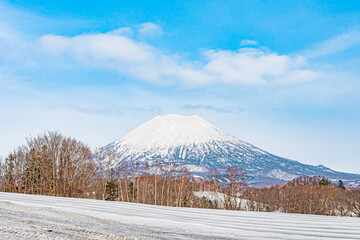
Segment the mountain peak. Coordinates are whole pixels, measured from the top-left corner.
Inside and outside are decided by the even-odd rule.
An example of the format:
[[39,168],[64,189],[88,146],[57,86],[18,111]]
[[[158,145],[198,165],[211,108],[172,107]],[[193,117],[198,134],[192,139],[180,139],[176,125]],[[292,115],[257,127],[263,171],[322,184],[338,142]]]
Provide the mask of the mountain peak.
[[195,176],[208,178],[210,173],[208,170],[215,166],[223,175],[227,167],[237,166],[247,171],[249,184],[264,185],[281,183],[299,176],[324,176],[335,182],[342,179],[346,185],[357,184],[360,180],[360,176],[355,174],[340,173],[332,170],[321,165],[317,166],[308,165],[271,154],[232,136],[224,132],[200,117],[195,115],[189,116],[185,116],[177,114],[170,114],[162,116],[158,116],[144,123],[118,141],[108,144],[100,150],[104,152],[110,151],[110,153],[116,152],[116,156],[115,161],[111,164],[115,167],[122,163],[147,162],[150,166],[154,164],[159,160],[177,165],[182,165],[187,167]]
[[144,123],[128,134],[120,140],[121,144],[137,146],[139,148],[145,149],[155,147],[165,148],[174,147],[182,145],[186,145],[199,144],[211,141],[217,140],[219,141],[234,140],[232,136],[222,131],[207,121],[197,115],[187,116],[176,114],[169,114],[162,116],[158,116]]

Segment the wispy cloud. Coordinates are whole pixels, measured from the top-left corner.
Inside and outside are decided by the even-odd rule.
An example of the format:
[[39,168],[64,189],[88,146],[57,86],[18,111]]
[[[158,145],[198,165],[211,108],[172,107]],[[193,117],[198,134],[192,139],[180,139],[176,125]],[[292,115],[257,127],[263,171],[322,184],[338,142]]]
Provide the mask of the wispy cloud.
[[21,91],[25,89],[25,87],[23,83],[21,83],[17,80],[12,77],[1,72],[1,68],[0,70],[0,90],[7,90],[5,91],[12,90]]
[[112,31],[108,32],[108,34],[121,35],[119,36],[131,37],[134,33],[132,29],[133,28],[127,27],[121,27],[123,28],[119,28]]
[[102,114],[106,115],[112,112],[113,110],[112,108],[101,106],[99,106],[92,104],[70,103],[68,104],[56,104],[48,105],[47,107],[50,109],[58,109],[62,108],[71,109],[80,112],[90,114]]
[[145,23],[143,23],[137,26],[138,30],[138,35],[139,33],[140,37],[149,37],[156,35],[160,35],[163,33],[162,29],[159,25],[149,22]]
[[240,44],[241,47],[246,46],[258,46],[259,44],[259,42],[253,40],[247,39],[245,39],[241,41]]
[[12,29],[8,27],[8,26],[1,22],[0,23],[0,40],[4,41],[5,40],[10,40],[14,39],[14,35],[15,35]]
[[[41,35],[35,44],[33,34],[31,38],[27,32],[22,32],[25,27],[13,27],[14,23],[21,22],[16,19],[25,18],[29,24],[46,21],[56,25],[53,20],[49,20],[5,6],[0,4],[0,9],[5,11],[10,20],[15,16],[12,25],[5,18],[0,16],[0,63],[7,63],[13,71],[23,65],[22,70],[26,69],[26,65],[39,66],[50,66],[55,63],[58,67],[64,63],[68,64],[70,60],[75,59],[74,64],[80,63],[91,68],[98,68],[113,72],[117,72],[120,76],[161,86],[172,86],[201,87],[215,84],[232,85],[250,85],[293,84],[311,81],[317,78],[317,73],[308,66],[306,58],[299,56],[283,55],[260,48],[258,42],[248,39],[242,41],[238,50],[230,50],[220,49],[203,51],[198,60],[188,59],[185,54],[170,55],[149,44],[148,37],[161,35],[163,31],[160,26],[152,22],[148,22],[132,27],[123,27],[104,33],[97,33],[81,34],[69,37],[64,35],[54,34]],[[51,56],[43,60],[43,52]]]
[[335,36],[324,41],[305,51],[304,54],[309,58],[313,58],[320,57],[328,55],[347,50],[348,49],[360,44],[360,27],[358,27],[353,30],[336,36]]
[[159,108],[151,105],[139,106],[107,106],[94,104],[84,103],[66,103],[62,104],[51,104],[46,106],[46,108],[53,110],[62,109],[68,109],[73,110],[77,112],[89,114],[94,115],[115,115],[120,116],[124,114],[124,112],[129,113],[138,114],[136,113],[151,112],[160,112]]
[[243,111],[243,109],[236,107],[218,107],[210,105],[202,104],[186,104],[182,106],[183,111],[184,110],[203,110],[214,111],[220,113],[230,113]]
[[[308,68],[305,57],[298,56],[288,56],[253,48],[241,48],[236,51],[224,50],[208,50],[203,53],[203,62],[187,60],[178,56],[166,55],[156,48],[143,41],[138,41],[125,36],[117,35],[113,31],[108,33],[90,34],[83,34],[72,37],[68,37],[57,35],[45,35],[40,38],[40,42],[42,49],[54,56],[67,55],[83,63],[91,66],[104,68],[118,72],[121,76],[127,76],[139,80],[161,85],[172,85],[177,84],[189,86],[202,86],[212,84],[219,84],[263,85],[279,81],[283,82],[294,83],[304,82],[316,79],[316,73]],[[293,79],[295,74],[300,74],[301,78]]]

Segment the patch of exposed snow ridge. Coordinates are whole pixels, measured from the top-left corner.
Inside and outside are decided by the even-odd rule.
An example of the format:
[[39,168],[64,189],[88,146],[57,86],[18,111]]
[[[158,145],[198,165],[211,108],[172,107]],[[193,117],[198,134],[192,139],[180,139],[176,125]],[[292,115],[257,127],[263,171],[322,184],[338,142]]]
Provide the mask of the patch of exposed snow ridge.
[[283,180],[288,181],[292,180],[294,178],[298,177],[297,175],[286,172],[279,169],[274,169],[272,170],[268,173],[265,175],[268,177],[270,177]]

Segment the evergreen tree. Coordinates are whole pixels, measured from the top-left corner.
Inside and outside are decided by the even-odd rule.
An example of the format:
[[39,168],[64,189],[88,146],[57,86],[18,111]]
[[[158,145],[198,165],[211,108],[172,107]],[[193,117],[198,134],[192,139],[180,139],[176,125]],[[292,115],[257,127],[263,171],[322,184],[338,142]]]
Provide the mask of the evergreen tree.
[[342,180],[339,180],[338,183],[338,187],[344,189],[345,189],[345,188],[344,184]]
[[118,197],[116,185],[114,180],[110,180],[112,181],[108,181],[106,185],[106,196],[105,200],[111,201],[115,201],[117,198]]
[[323,177],[320,181],[319,184],[322,186],[326,186],[330,185],[330,181],[327,179]]

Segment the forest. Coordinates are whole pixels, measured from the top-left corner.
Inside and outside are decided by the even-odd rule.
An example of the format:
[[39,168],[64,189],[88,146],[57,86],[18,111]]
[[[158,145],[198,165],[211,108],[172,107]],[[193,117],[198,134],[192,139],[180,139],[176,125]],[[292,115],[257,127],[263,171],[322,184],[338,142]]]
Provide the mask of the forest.
[[218,169],[212,169],[209,179],[194,178],[186,168],[159,161],[153,167],[145,163],[122,164],[113,166],[113,161],[117,153],[99,154],[97,150],[93,152],[86,144],[73,138],[64,136],[58,132],[49,131],[34,137],[26,138],[26,144],[19,146],[11,153],[0,161],[0,191],[17,193],[94,199],[129,202],[177,207],[216,208],[220,209],[276,212],[360,217],[360,188],[346,188],[342,182],[334,183],[322,176],[304,176],[296,178],[286,184],[267,187],[250,187],[246,181],[246,173],[235,165],[226,169],[224,178],[220,178]]

